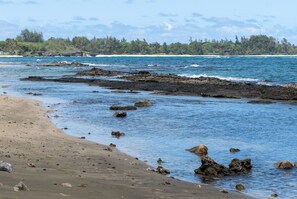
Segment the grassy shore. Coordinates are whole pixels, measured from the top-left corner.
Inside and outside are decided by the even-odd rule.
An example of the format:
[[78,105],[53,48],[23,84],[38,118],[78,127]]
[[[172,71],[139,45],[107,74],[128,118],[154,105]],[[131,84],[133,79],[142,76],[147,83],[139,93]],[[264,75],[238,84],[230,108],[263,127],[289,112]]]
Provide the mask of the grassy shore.
[[[0,121],[1,125],[0,142],[0,160],[7,162],[12,164],[14,169],[11,173],[0,171],[0,198],[23,198],[37,199],[44,198],[82,198],[86,199],[97,198],[115,199],[120,198],[136,199],[143,198],[206,198],[210,199],[227,198],[249,198],[242,194],[236,193],[224,193],[207,185],[189,183],[176,180],[148,170],[148,165],[116,150],[110,151],[105,150],[106,146],[75,137],[67,136],[51,122],[47,114],[47,111],[40,107],[39,102],[31,100],[0,95],[0,101],[1,117]],[[12,188],[21,181],[24,182],[30,190],[17,192]]]

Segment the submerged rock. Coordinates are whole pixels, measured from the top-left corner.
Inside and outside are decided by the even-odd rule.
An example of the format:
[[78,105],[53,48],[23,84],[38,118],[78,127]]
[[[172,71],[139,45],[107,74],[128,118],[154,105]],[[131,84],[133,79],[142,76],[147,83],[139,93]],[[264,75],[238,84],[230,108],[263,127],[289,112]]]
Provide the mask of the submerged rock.
[[164,162],[160,157],[157,161],[158,165],[159,164],[165,163]]
[[278,194],[274,193],[270,195],[272,196],[270,197],[274,197],[275,198],[279,196]]
[[187,150],[200,156],[204,156],[208,154],[208,148],[203,144],[198,145],[200,146],[192,147],[191,149],[187,149]]
[[79,62],[52,62],[54,63],[40,64],[36,65],[39,66],[44,66],[51,67],[56,66],[54,67],[67,66],[72,66],[76,67],[85,66],[89,66],[88,64],[84,64]]
[[114,137],[119,138],[122,136],[126,136],[124,135],[126,134],[119,131],[112,131],[111,135]]
[[274,163],[275,166],[280,169],[292,169],[294,166],[291,162],[287,161],[282,161],[284,162],[280,162]]
[[137,110],[137,107],[135,106],[116,106],[114,105],[110,107],[110,110],[117,110],[115,111],[120,110]]
[[246,174],[246,173],[250,172],[250,171],[252,168],[251,159],[248,158],[248,159],[241,160],[237,159],[233,159],[229,165],[229,170],[234,173],[242,173]]
[[228,150],[232,153],[235,153],[240,152],[240,149],[236,148],[230,148],[230,150]]
[[6,162],[0,161],[0,171],[1,171],[10,172],[8,173],[12,172],[13,168],[11,164]]
[[222,177],[227,176],[231,174],[228,168],[227,168],[223,165],[219,164],[216,162],[211,158],[207,156],[203,156],[205,157],[201,157],[201,166],[197,169],[194,170],[196,174],[197,174],[209,177]]
[[80,76],[115,76],[122,75],[127,74],[122,72],[117,71],[103,70],[105,69],[96,68],[92,68],[92,69],[80,72],[75,75]]
[[137,107],[148,107],[152,105],[152,102],[149,100],[142,100],[135,102],[134,106]]
[[127,116],[127,113],[125,112],[115,112],[114,115],[114,117],[119,117],[123,118]]

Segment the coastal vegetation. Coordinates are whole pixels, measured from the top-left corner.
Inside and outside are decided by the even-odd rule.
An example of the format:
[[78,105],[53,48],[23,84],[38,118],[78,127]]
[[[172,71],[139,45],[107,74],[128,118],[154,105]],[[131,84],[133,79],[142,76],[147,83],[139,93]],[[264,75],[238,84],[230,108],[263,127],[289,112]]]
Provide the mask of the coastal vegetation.
[[273,37],[264,35],[253,35],[249,37],[241,37],[235,36],[235,40],[230,40],[226,39],[222,40],[197,40],[190,39],[188,43],[182,43],[178,42],[174,43],[161,43],[156,42],[150,43],[143,39],[139,39],[128,41],[124,38],[122,39],[118,39],[114,37],[98,38],[95,37],[91,39],[83,36],[77,36],[71,39],[57,38],[52,37],[46,40],[43,39],[43,34],[25,29],[15,38],[9,38],[4,41],[0,41],[0,54],[32,56],[38,55],[41,56],[78,56],[113,55],[120,55],[124,54],[131,55],[152,55],[156,54],[169,55],[293,55],[297,54],[297,46],[291,43],[284,38],[280,41]]

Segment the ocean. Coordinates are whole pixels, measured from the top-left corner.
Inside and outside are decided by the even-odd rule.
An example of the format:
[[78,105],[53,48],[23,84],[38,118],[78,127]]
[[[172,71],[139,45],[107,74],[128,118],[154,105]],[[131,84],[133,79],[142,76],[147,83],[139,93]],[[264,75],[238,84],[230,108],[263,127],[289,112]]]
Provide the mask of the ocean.
[[[293,104],[280,103],[270,104],[250,104],[248,99],[224,99],[184,96],[167,96],[157,95],[151,92],[125,93],[110,89],[82,84],[20,81],[20,78],[31,76],[43,76],[55,78],[65,76],[72,76],[77,72],[95,67],[111,70],[134,72],[143,70],[159,73],[169,73],[191,77],[207,76],[240,82],[250,82],[269,85],[279,85],[297,82],[297,57],[293,56],[194,56],[146,57],[112,56],[110,57],[12,57],[8,58],[0,57],[0,83],[1,91],[12,95],[40,100],[46,108],[52,108],[51,119],[60,128],[66,128],[65,133],[76,136],[83,136],[90,140],[107,145],[111,143],[116,144],[118,149],[148,163],[152,167],[156,167],[158,157],[166,162],[162,165],[171,171],[170,176],[195,183],[203,182],[222,189],[235,190],[235,185],[242,182],[246,187],[245,193],[258,198],[267,198],[273,193],[279,194],[279,198],[297,198],[297,169],[286,171],[274,168],[274,162],[287,160],[297,163],[297,106]],[[203,143],[209,148],[209,156],[218,162],[227,166],[233,158],[251,158],[253,166],[252,172],[246,175],[232,176],[210,181],[194,174],[194,170],[200,166],[200,158],[185,150]],[[111,105],[132,105],[136,100],[147,99],[153,101],[153,106],[132,111],[128,111],[128,117],[123,119],[113,118],[113,111],[108,110]],[[88,64],[90,67],[41,67],[36,65],[43,63],[50,63],[58,61],[71,62],[75,61]],[[123,132],[127,135],[119,139],[112,138],[110,133],[116,129]],[[239,153],[233,154],[228,151],[232,147],[241,149]],[[31,96],[32,93],[43,94],[39,96]]]

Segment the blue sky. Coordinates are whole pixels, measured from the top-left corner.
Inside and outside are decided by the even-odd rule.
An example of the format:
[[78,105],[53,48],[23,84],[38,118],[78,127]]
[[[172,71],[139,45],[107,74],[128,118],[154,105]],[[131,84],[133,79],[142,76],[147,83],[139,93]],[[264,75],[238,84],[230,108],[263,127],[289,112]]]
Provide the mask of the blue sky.
[[291,43],[297,44],[297,0],[241,0],[0,0],[0,39],[15,37],[24,28],[43,32],[45,38],[56,37],[71,38],[77,35],[90,37],[99,37],[114,36],[118,38],[125,38],[129,40],[139,38],[144,38],[150,42],[188,42],[191,37],[194,39],[234,39],[235,35],[242,36],[247,36],[257,34],[265,34],[276,37],[279,40],[284,37],[288,39]]

